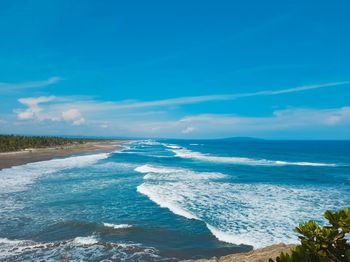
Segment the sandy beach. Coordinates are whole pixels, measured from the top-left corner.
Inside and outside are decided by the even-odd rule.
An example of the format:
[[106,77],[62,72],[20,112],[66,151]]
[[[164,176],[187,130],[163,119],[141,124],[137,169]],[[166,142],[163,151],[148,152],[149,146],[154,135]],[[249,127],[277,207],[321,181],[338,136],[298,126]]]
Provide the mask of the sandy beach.
[[19,151],[11,152],[0,153],[0,170],[5,168],[9,168],[13,166],[22,165],[28,163],[41,161],[48,160],[58,157],[65,157],[77,154],[90,153],[102,152],[106,152],[115,150],[119,148],[121,144],[127,142],[124,140],[110,140],[108,141],[89,142],[82,144],[75,144],[61,147],[43,148],[28,149]]

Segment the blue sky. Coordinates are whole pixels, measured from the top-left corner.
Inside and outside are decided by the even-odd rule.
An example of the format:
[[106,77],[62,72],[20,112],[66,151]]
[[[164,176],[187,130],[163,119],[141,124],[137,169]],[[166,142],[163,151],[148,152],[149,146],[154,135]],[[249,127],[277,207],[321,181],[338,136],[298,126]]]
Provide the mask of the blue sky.
[[95,1],[67,1],[63,0],[27,1],[0,1],[0,133],[64,135],[82,135],[191,138],[208,138],[238,136],[249,136],[278,139],[350,139],[350,1]]

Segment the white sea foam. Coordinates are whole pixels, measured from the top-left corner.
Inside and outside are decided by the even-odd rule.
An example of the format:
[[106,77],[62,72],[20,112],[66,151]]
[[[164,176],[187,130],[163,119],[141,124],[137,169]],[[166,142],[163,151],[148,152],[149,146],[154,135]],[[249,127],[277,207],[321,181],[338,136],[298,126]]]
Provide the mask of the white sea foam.
[[150,165],[146,164],[146,165],[139,166],[134,170],[140,173],[167,173],[165,174],[171,173],[178,172],[178,169],[162,167],[157,167]]
[[109,154],[107,153],[102,153],[98,154],[86,155],[78,156],[74,156],[66,158],[49,160],[47,161],[36,162],[4,169],[0,171],[0,177],[1,181],[0,186],[0,193],[9,193],[16,192],[24,190],[39,177],[59,171],[72,168],[79,168],[91,165],[102,159],[108,158]]
[[165,180],[169,181],[190,180],[199,180],[220,179],[225,177],[224,174],[216,172],[197,172],[187,169],[179,168],[175,168],[160,166],[154,166],[146,164],[135,168],[135,171],[146,174],[143,178],[146,180]]
[[142,245],[135,243],[115,243],[98,241],[95,236],[89,236],[85,237],[77,237],[71,240],[41,243],[28,240],[11,240],[4,238],[0,238],[0,261],[60,261],[67,260],[76,262],[81,261],[158,261],[163,259],[158,255],[158,251],[150,247],[143,247]]
[[230,243],[251,245],[257,248],[282,242],[287,243],[293,243],[298,240],[293,230],[295,226],[304,221],[311,219],[321,219],[325,209],[334,209],[347,204],[345,200],[350,198],[350,193],[345,193],[335,188],[325,188],[294,186],[284,186],[265,184],[253,184],[218,182],[209,180],[204,183],[189,179],[177,180],[179,181],[146,180],[136,190],[149,197],[149,199],[164,208],[168,208],[173,213],[187,218],[200,220],[206,223],[208,228],[213,235],[221,241]]
[[181,149],[181,147],[177,145],[173,144],[169,144],[163,143],[164,146],[171,149]]
[[106,227],[108,227],[116,229],[122,229],[131,228],[132,226],[133,225],[125,224],[116,224],[108,223],[104,223],[102,224]]
[[18,244],[22,242],[21,240],[11,240],[7,238],[0,238],[0,245],[11,245]]
[[206,224],[207,227],[216,238],[221,241],[228,243],[236,244],[240,245],[241,244],[245,244],[253,246],[257,246],[257,243],[260,241],[254,241],[254,239],[245,238],[241,235],[237,235],[224,232],[213,226],[209,224]]
[[96,237],[94,236],[90,236],[86,237],[77,237],[73,239],[75,240],[73,240],[75,244],[82,245],[92,245],[98,243],[98,241]]
[[150,140],[136,140],[132,142],[132,144],[143,145],[152,146],[157,145],[161,145],[161,143],[157,141],[149,139]]
[[137,191],[142,194],[146,195],[151,200],[163,208],[167,208],[175,214],[190,219],[198,219],[197,217],[184,209],[178,204],[176,200],[172,199],[166,199],[162,197],[162,194],[159,194],[158,188],[153,187],[145,184],[142,184],[137,187]]
[[320,166],[320,167],[324,166],[333,167],[337,166],[337,164],[329,163],[304,162],[293,162],[274,160],[261,159],[257,159],[242,157],[236,157],[216,156],[208,154],[204,154],[186,149],[182,148],[183,149],[174,149],[170,150],[175,154],[176,157],[185,158],[218,163],[234,164],[247,165],[254,165],[277,166],[289,165],[306,166]]

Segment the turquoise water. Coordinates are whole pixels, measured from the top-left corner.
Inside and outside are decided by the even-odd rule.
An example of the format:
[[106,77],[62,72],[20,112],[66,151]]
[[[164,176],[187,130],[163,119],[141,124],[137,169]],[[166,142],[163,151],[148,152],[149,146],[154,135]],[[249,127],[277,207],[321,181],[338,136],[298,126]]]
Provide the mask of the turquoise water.
[[309,219],[315,219],[322,223],[322,213],[327,209],[335,210],[350,205],[350,141],[234,141],[144,140],[125,144],[122,150],[109,153],[83,155],[28,164],[0,171],[0,261],[56,261],[65,257],[72,261],[176,261],[182,258],[210,257],[245,251],[281,242],[294,243],[297,239],[292,229],[299,223]]

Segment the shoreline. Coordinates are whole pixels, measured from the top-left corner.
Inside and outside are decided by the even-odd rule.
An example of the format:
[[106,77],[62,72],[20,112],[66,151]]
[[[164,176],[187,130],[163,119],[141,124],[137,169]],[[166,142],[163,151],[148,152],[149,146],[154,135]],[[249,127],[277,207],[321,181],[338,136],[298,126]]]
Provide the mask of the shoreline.
[[99,141],[89,142],[82,144],[77,144],[69,145],[61,147],[39,148],[29,149],[19,151],[7,152],[0,153],[0,170],[30,163],[42,161],[49,160],[59,157],[67,157],[78,154],[89,153],[96,153],[109,152],[121,148],[121,144],[128,142],[128,140],[111,140],[107,141]]
[[270,258],[274,259],[281,254],[281,252],[291,254],[291,248],[297,246],[293,244],[289,244],[279,243],[281,244],[276,244],[262,248],[257,249],[249,252],[238,253],[222,256],[218,258],[214,257],[209,259],[196,259],[182,260],[179,262],[268,262]]

